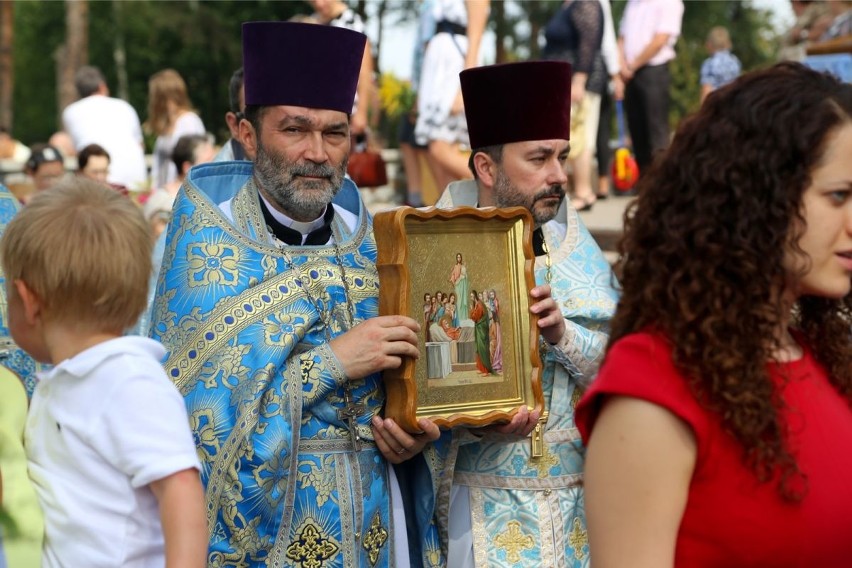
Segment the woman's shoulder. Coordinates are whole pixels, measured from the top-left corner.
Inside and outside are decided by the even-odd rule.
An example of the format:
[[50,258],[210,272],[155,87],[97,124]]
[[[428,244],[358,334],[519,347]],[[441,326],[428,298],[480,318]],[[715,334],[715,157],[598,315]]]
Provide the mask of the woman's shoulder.
[[609,349],[599,372],[578,406],[578,424],[582,423],[589,433],[604,401],[611,396],[624,396],[643,400],[665,408],[686,422],[695,430],[703,430],[706,424],[707,411],[701,407],[693,393],[688,378],[674,365],[671,342],[662,334],[650,331],[644,331],[627,335],[617,340]]

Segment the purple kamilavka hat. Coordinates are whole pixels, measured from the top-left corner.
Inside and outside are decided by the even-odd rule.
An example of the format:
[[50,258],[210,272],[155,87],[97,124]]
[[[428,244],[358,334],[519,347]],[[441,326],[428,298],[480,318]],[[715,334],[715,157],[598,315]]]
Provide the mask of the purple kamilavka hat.
[[352,110],[366,39],[366,35],[346,29],[324,25],[289,22],[247,22],[242,25],[245,101],[246,105],[288,105],[319,109],[338,110],[349,114]]
[[460,73],[460,78],[471,148],[476,149],[494,145],[525,141],[559,139],[569,140],[570,134],[571,77],[572,71],[570,63],[558,61],[534,61],[486,66],[468,69]]

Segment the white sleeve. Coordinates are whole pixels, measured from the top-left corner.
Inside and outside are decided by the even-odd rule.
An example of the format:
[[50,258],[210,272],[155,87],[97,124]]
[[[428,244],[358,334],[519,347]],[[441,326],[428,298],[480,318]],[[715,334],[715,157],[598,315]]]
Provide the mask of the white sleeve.
[[94,437],[93,443],[106,460],[129,477],[133,488],[139,488],[183,470],[193,468],[201,470],[183,398],[158,365],[152,364],[149,372],[137,368],[133,375],[115,378],[120,383],[103,402],[105,409],[100,426],[101,430]]
[[602,43],[602,55],[606,65],[607,71],[610,76],[618,74],[620,70],[616,37],[610,4],[610,0],[599,0],[601,5],[604,17],[604,25]]
[[176,122],[172,136],[172,140],[177,141],[181,136],[198,134],[202,135],[206,134],[203,122],[197,114],[191,112],[187,112],[180,116]]

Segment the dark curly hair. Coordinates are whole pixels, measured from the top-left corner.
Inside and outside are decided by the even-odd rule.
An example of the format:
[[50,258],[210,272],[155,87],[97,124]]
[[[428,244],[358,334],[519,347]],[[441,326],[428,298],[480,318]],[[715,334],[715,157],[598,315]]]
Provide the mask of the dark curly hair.
[[[782,403],[765,367],[773,352],[781,347],[776,330],[790,315],[780,296],[791,276],[784,266],[785,253],[805,254],[797,245],[806,225],[800,209],[804,190],[811,184],[810,174],[823,158],[827,139],[842,125],[852,123],[852,86],[795,63],[782,63],[744,76],[709,95],[699,112],[682,122],[669,149],[643,174],[638,185],[639,197],[625,212],[625,233],[619,245],[622,296],[612,323],[609,347],[625,335],[642,330],[659,332],[671,342],[673,362],[690,381],[691,389],[701,403],[721,415],[725,428],[743,445],[745,462],[764,482],[777,480],[781,496],[795,501],[804,495],[807,484],[785,442],[786,428],[778,413]],[[852,295],[841,299],[801,297],[793,309],[793,323],[829,374],[834,385],[847,400],[852,401]]]

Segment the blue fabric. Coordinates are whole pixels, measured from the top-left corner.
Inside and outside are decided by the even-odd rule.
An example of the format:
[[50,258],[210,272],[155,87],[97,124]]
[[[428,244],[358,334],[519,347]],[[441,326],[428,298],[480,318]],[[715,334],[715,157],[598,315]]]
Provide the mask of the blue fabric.
[[[356,420],[364,449],[354,453],[347,422],[340,417],[347,380],[327,341],[355,324],[378,314],[378,276],[375,266],[376,251],[370,216],[361,208],[356,187],[347,179],[335,202],[358,215],[359,223],[352,234],[334,233],[339,246],[275,247],[265,230],[249,162],[224,162],[194,167],[176,201],[154,302],[153,337],[162,341],[168,351],[165,367],[185,398],[202,466],[211,536],[208,563],[217,566],[315,566],[332,567],[389,566],[393,555],[387,465],[371,440],[370,421],[385,401],[379,373],[350,383],[354,402],[364,406]],[[234,222],[225,219],[217,204],[230,198]],[[355,322],[348,321],[350,303]]]
[[726,50],[722,50],[716,52],[702,63],[700,74],[700,85],[708,85],[716,89],[725,85],[731,82],[739,76],[742,70],[741,64],[738,58]]
[[[0,364],[6,367],[20,377],[24,384],[28,398],[32,396],[36,382],[35,372],[46,368],[41,364],[36,362],[24,351],[17,346],[12,339],[9,329],[8,314],[8,304],[6,290],[5,276],[0,271]],[[7,225],[20,209],[21,205],[18,200],[4,185],[0,184],[0,236],[4,232]]]

